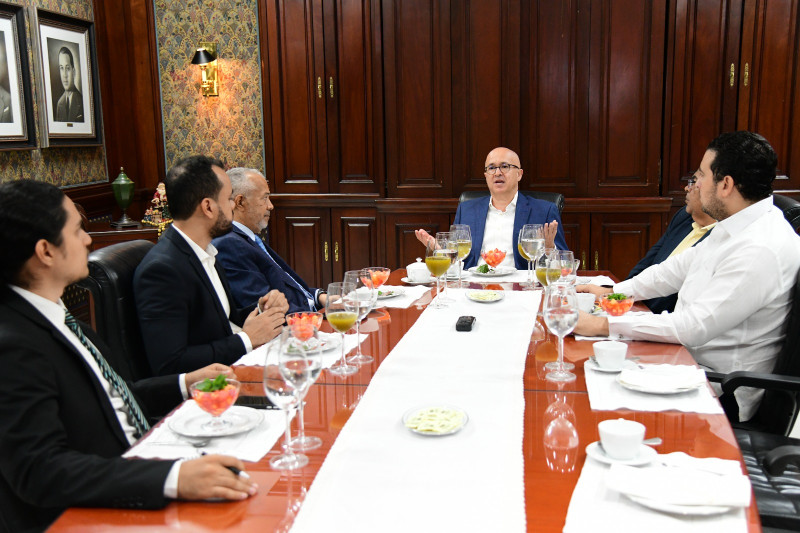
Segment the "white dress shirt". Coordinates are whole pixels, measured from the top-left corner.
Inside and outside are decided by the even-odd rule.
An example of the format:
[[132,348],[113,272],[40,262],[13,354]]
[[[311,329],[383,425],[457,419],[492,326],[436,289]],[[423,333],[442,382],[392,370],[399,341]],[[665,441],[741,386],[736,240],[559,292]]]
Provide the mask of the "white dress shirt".
[[[609,317],[609,332],[636,339],[684,344],[698,363],[714,371],[726,373],[738,370],[772,372],[785,335],[786,320],[792,303],[791,296],[800,266],[800,238],[768,197],[717,223],[715,229],[706,239],[682,253],[647,269],[635,277],[615,285],[614,291],[631,294],[638,300],[679,293],[674,312],[652,315]],[[740,388],[736,393],[741,419],[746,420],[753,416],[761,394],[752,388]]]
[[[504,260],[500,263],[499,267],[515,267],[514,254],[513,236],[516,205],[519,193],[516,193],[505,211],[501,211],[493,206],[491,198],[485,224],[484,236],[482,244],[481,252],[484,252],[496,249],[507,252]],[[479,258],[478,265],[486,263],[483,259]]]
[[[214,288],[226,316],[230,317],[231,310],[227,294],[222,283],[218,273],[214,267],[218,251],[210,242],[205,250],[202,248],[177,227],[173,225],[176,232],[184,238],[198,258]],[[230,326],[233,332],[241,337],[247,353],[253,350],[252,343],[248,335],[236,324],[229,320]]]
[[[129,421],[129,413],[122,399],[114,388],[104,377],[95,359],[71,329],[65,323],[66,308],[62,302],[56,303],[39,295],[11,284],[10,288],[27,301],[49,321],[73,346],[80,354],[95,376],[101,387],[105,392],[130,445],[137,441],[134,437],[136,429]],[[180,461],[174,463],[165,481],[164,488],[164,497],[176,499],[180,466]],[[183,373],[179,377],[179,383],[184,399],[188,396]],[[87,342],[92,342],[87,338]]]

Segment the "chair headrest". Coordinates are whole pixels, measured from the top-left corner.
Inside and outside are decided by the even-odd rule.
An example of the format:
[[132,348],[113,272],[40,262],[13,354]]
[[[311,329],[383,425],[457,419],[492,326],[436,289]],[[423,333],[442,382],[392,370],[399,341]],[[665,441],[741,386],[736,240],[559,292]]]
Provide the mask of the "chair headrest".
[[[560,215],[563,210],[565,201],[564,195],[560,193],[541,191],[518,191],[521,193],[529,197],[550,202],[556,205]],[[459,203],[483,197],[489,196],[489,192],[485,190],[475,191],[463,191],[459,198]]]
[[782,210],[785,218],[792,226],[796,232],[800,232],[800,202],[790,197],[778,194],[773,194],[773,201],[774,205]]

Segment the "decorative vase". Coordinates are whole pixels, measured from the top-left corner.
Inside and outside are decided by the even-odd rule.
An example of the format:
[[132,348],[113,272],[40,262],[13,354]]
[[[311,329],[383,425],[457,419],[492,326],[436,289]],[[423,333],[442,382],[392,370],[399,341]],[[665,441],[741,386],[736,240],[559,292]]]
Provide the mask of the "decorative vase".
[[132,201],[135,187],[134,182],[129,179],[121,166],[120,172],[116,179],[112,182],[111,186],[114,193],[115,201],[122,211],[122,216],[120,220],[111,223],[112,227],[134,227],[139,226],[139,223],[129,218],[126,212]]

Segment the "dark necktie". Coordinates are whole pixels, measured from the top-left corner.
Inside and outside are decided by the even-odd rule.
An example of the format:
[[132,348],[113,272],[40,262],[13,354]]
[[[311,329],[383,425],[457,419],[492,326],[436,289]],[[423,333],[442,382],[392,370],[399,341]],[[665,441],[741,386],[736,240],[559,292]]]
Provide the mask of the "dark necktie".
[[65,315],[65,323],[94,358],[98,365],[104,378],[110,383],[122,399],[128,411],[129,419],[133,424],[139,437],[145,434],[150,428],[149,424],[144,416],[138,403],[125,382],[110,366],[106,360],[93,344],[88,340],[79,326],[75,318],[67,311]]
[[[313,305],[314,297],[296,280],[287,272],[284,271],[285,274],[295,285],[304,295],[309,302],[309,306],[312,311],[315,310]],[[273,263],[275,264],[275,266],[283,271],[280,266],[271,256],[267,250],[262,240],[257,236],[254,239],[256,243]]]

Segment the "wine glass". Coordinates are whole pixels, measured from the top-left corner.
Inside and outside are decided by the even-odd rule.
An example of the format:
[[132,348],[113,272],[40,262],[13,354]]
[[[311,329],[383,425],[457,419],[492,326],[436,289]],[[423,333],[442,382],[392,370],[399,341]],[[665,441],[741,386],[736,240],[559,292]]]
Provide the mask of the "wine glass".
[[356,288],[348,297],[356,303],[357,307],[357,319],[355,323],[356,328],[357,348],[356,354],[346,359],[348,363],[361,364],[366,364],[374,361],[372,356],[363,354],[361,350],[360,327],[361,322],[376,304],[377,298],[377,290],[373,285],[372,277],[367,269],[346,271],[343,279],[345,284],[352,283]]
[[287,315],[286,319],[290,333],[284,349],[287,353],[286,358],[292,357],[293,354],[303,353],[311,369],[310,379],[306,387],[298,392],[301,397],[297,407],[298,413],[298,435],[290,440],[290,445],[293,450],[306,451],[318,448],[322,445],[322,440],[318,436],[306,436],[304,422],[304,399],[311,386],[318,378],[322,370],[321,351],[322,342],[319,336],[319,328],[322,323],[322,313],[316,312],[300,312]]
[[523,287],[528,290],[535,288],[535,282],[533,279],[533,271],[532,264],[538,260],[540,255],[544,248],[544,234],[543,225],[539,224],[525,224],[520,230],[518,238],[518,251],[523,258],[527,259],[528,267],[528,279],[527,283],[523,284]]
[[548,286],[548,265],[547,265],[550,255],[557,249],[551,248],[546,248],[540,256],[536,263],[535,271],[536,277],[540,284],[544,287]]
[[355,285],[339,282],[328,284],[326,307],[326,317],[330,325],[341,334],[342,353],[340,361],[328,369],[333,375],[346,376],[358,372],[358,366],[347,363],[345,355],[345,334],[355,323],[357,318],[358,304],[347,295],[355,291]]
[[272,458],[269,462],[272,468],[278,470],[291,470],[303,467],[308,464],[308,457],[303,454],[294,453],[291,446],[291,408],[296,406],[300,401],[297,388],[305,387],[310,378],[311,369],[305,356],[305,352],[296,352],[291,359],[285,356],[285,349],[289,336],[289,329],[284,327],[278,337],[270,344],[265,361],[263,381],[265,393],[269,400],[285,412],[286,424],[285,439],[282,454]]
[[551,252],[547,259],[547,267],[546,274],[548,285],[565,282],[564,277],[571,273],[574,259],[573,253],[569,251],[556,250]]
[[[438,243],[439,241],[447,244],[439,250],[451,259],[450,264],[451,267],[457,259],[457,244],[450,232],[437,232],[435,237]],[[447,278],[447,272],[445,272],[443,279],[443,291],[440,297],[443,303],[449,304],[454,302],[455,300],[449,296]]]
[[226,384],[224,388],[212,391],[204,391],[203,388],[210,384],[212,380],[208,379],[203,381],[193,383],[190,387],[190,394],[200,408],[211,415],[211,419],[200,426],[203,430],[214,433],[231,427],[232,423],[220,416],[233,405],[238,397],[240,386],[238,381],[231,379],[226,379]]
[[469,225],[463,224],[454,224],[450,226],[450,232],[456,243],[457,249],[457,259],[459,264],[458,277],[458,288],[462,288],[462,267],[463,259],[469,255],[472,246],[471,231]]
[[564,336],[573,331],[577,323],[579,314],[577,304],[577,299],[574,286],[562,284],[550,284],[545,291],[543,310],[544,319],[548,329],[558,337],[558,358],[556,364],[556,369],[547,373],[546,379],[557,382],[566,382],[575,380],[576,376],[565,368],[564,359]]
[[447,271],[455,258],[456,250],[448,249],[448,238],[443,237],[439,238],[438,233],[436,238],[430,239],[426,247],[426,256],[425,260],[427,268],[436,279],[437,289],[437,295],[431,304],[433,308],[438,309],[446,307],[440,299],[442,278],[445,276]]

